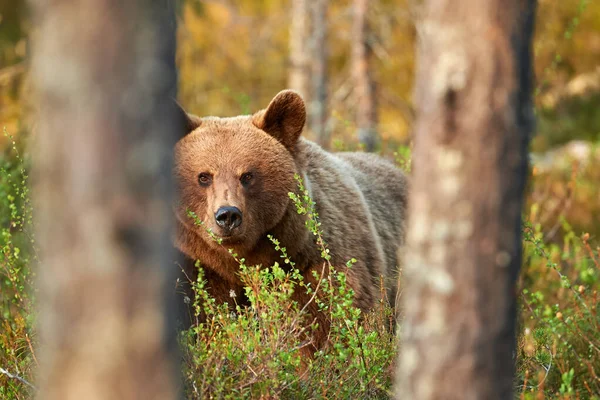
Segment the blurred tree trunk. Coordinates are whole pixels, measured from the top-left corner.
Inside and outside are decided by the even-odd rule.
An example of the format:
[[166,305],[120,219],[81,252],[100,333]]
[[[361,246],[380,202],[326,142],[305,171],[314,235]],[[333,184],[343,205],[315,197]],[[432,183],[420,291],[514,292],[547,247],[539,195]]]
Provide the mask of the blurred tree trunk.
[[292,0],[292,20],[290,30],[290,55],[291,67],[289,77],[289,88],[293,89],[299,92],[306,102],[309,102],[310,70],[310,54],[309,50],[310,36],[310,15],[309,0]]
[[535,0],[472,0],[460,2],[448,0],[425,0],[418,28],[419,37],[415,97],[418,114],[414,153],[414,175],[412,179],[404,275],[401,359],[398,368],[397,399],[420,399],[512,399],[515,366],[516,282],[521,263],[521,215],[527,170],[527,146],[534,123],[531,94],[533,77],[531,47],[535,6]]
[[376,128],[377,126],[377,115],[375,85],[372,75],[373,71],[371,64],[372,52],[369,43],[369,38],[370,32],[368,20],[368,8],[369,0],[354,0],[354,17],[352,41],[352,71],[354,83],[354,93],[356,97],[356,118],[359,142],[364,145],[367,151],[373,151],[375,147],[377,138]]
[[329,148],[330,142],[330,133],[327,124],[328,119],[327,106],[327,75],[328,59],[327,36],[327,18],[328,0],[314,0],[311,2],[312,20],[311,56],[312,66],[311,70],[312,76],[312,94],[308,114],[310,131],[314,134],[318,143],[325,148]]
[[38,273],[40,345],[40,399],[174,399],[179,391],[177,349],[173,325],[172,297],[166,289],[172,263],[170,239],[171,227],[171,158],[178,121],[170,98],[176,95],[175,44],[175,21],[171,1],[57,0],[49,1],[37,0],[33,2],[38,33],[34,36],[33,74],[38,93],[39,121],[33,178],[38,234],[42,251]]

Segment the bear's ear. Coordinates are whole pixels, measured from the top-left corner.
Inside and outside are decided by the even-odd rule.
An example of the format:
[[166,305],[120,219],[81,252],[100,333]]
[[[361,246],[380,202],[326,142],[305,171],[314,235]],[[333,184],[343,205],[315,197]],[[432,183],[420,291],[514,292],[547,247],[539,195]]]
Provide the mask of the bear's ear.
[[278,93],[273,99],[265,110],[262,110],[253,115],[252,120],[253,124],[278,140],[289,150],[293,150],[302,132],[306,118],[306,111],[304,102],[300,95],[294,91],[290,90],[285,90]]
[[174,111],[177,116],[180,130],[178,139],[182,138],[193,131],[197,128],[202,124],[201,118],[192,114],[188,114],[176,100],[172,99],[171,105],[176,110]]

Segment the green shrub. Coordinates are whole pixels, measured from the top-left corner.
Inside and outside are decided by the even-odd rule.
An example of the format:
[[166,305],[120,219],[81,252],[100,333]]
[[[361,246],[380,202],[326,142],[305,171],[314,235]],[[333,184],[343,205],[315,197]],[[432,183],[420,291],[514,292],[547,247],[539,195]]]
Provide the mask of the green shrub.
[[[578,236],[561,214],[567,210],[558,211],[559,216],[554,221],[541,215],[539,203],[533,203],[523,229],[524,247],[524,260],[520,283],[520,331],[518,351],[519,389],[525,398],[536,398],[555,397],[563,399],[579,398],[600,399],[600,309],[598,298],[600,287],[600,261],[599,250],[592,247],[589,233]],[[544,236],[551,236],[554,240],[548,241]]]
[[[392,310],[383,301],[370,313],[364,314],[351,305],[352,293],[342,272],[317,276],[318,288],[306,283],[277,239],[270,239],[281,256],[279,263],[264,268],[248,265],[235,254],[250,305],[241,307],[232,296],[230,306],[217,304],[205,290],[202,273],[194,284],[198,296],[193,301],[196,315],[205,314],[206,320],[180,335],[186,398],[330,398],[391,398],[393,364],[397,349],[397,340],[394,335]],[[520,398],[600,399],[600,309],[598,295],[600,287],[600,259],[595,233],[579,235],[583,225],[571,225],[567,220],[577,219],[573,212],[584,213],[583,206],[596,207],[591,200],[597,192],[598,172],[590,166],[574,173],[533,176],[523,231],[524,257],[518,291],[520,303],[516,386]],[[12,147],[0,160],[0,315],[0,399],[26,399],[34,391],[29,385],[36,365],[32,273],[30,268],[37,260],[32,231],[32,211],[27,183],[27,163],[11,137]],[[331,321],[330,343],[309,361],[300,354],[308,344],[312,327],[307,323],[308,312],[293,301],[292,293],[297,290],[307,290],[315,294],[313,300]],[[297,194],[290,194],[300,213],[307,215],[308,226],[321,250],[325,268],[329,269],[329,253],[320,233],[320,223],[312,201],[301,185]],[[409,149],[397,152],[397,159],[406,169],[410,168]],[[570,203],[577,204],[577,210],[569,209]],[[597,221],[586,226],[598,228]]]
[[[298,176],[300,195],[290,193],[299,213],[307,215],[307,227],[312,233],[321,249],[324,266],[330,273],[314,274],[317,284],[314,288],[304,281],[294,264],[276,238],[270,237],[282,260],[289,268],[283,269],[278,262],[267,268],[246,265],[245,260],[230,252],[240,266],[240,276],[250,303],[248,307],[240,307],[232,296],[233,313],[228,305],[217,305],[205,289],[201,274],[194,286],[198,296],[194,304],[197,319],[201,312],[206,320],[184,334],[182,338],[185,357],[184,370],[188,398],[222,397],[227,398],[310,398],[345,399],[350,397],[369,398],[389,398],[391,389],[390,367],[396,355],[395,339],[390,325],[392,310],[382,301],[378,310],[363,316],[360,310],[352,305],[354,293],[347,285],[344,272],[336,272],[330,263],[329,251],[321,235],[320,224],[314,205]],[[309,345],[311,332],[306,323],[308,316],[305,305],[300,305],[293,301],[292,295],[295,290],[306,290],[321,311],[327,315],[331,325],[328,346],[316,353],[313,361],[302,358],[301,349]],[[203,225],[196,216],[190,213],[196,224]],[[346,266],[350,269],[355,260],[349,260]]]
[[33,342],[35,338],[32,328],[34,320],[31,291],[33,278],[30,265],[37,260],[31,228],[32,224],[32,212],[27,181],[26,163],[21,154],[14,139],[5,131],[4,133],[9,139],[12,146],[7,157],[0,159],[0,322],[0,394],[0,398],[5,399],[20,398],[32,388],[26,383],[32,380],[34,361]]

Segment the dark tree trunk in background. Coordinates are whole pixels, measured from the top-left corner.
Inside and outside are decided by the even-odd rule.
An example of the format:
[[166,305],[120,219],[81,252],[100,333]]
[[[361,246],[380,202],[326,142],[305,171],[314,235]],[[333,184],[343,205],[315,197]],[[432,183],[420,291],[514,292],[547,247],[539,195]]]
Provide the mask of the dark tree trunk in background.
[[174,9],[169,1],[55,0],[32,0],[38,32],[34,38],[33,74],[38,92],[37,103],[40,109],[33,179],[38,235],[42,251],[39,270],[40,388],[38,399],[172,399],[178,396],[178,363],[172,319],[174,315],[166,285],[173,266],[170,241],[171,223],[171,160],[177,121],[169,99],[176,94]]
[[309,95],[310,91],[310,54],[309,50],[310,38],[310,13],[309,0],[292,0],[292,9],[290,31],[290,60],[291,66],[289,76],[289,88],[293,89],[300,93],[305,102],[309,103],[310,99]]
[[310,131],[314,134],[317,142],[325,148],[329,148],[330,142],[330,133],[327,124],[328,119],[327,104],[327,70],[328,60],[327,37],[327,16],[328,0],[311,0],[312,19],[311,56],[312,66],[311,70],[312,76],[312,95],[308,111],[309,127]]
[[531,48],[535,0],[425,0],[418,26],[419,36],[415,98],[418,113],[414,153],[414,174],[412,181],[404,274],[401,361],[398,367],[397,399],[418,399],[512,399],[515,364],[516,282],[521,263],[521,214],[527,170],[527,146],[534,122],[531,94],[533,76]]
[[371,66],[372,52],[369,43],[369,34],[368,9],[369,0],[354,0],[354,15],[352,45],[352,70],[354,85],[354,93],[356,97],[356,120],[358,131],[358,138],[360,143],[364,146],[367,151],[373,151],[375,147],[377,138],[377,115],[375,85],[372,75],[373,71]]

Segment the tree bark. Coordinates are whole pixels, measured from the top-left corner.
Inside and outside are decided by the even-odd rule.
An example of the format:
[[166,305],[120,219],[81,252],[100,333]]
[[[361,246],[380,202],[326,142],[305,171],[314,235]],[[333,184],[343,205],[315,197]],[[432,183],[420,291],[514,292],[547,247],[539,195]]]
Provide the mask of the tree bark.
[[37,233],[41,248],[41,264],[38,270],[40,350],[39,399],[172,399],[178,397],[179,388],[176,338],[172,320],[174,316],[169,276],[174,273],[170,241],[171,225],[171,157],[180,121],[170,103],[176,92],[174,11],[170,1],[62,0],[32,0],[38,31],[34,38],[33,74],[38,94],[39,119],[33,172]]
[[398,368],[397,399],[511,399],[515,366],[516,282],[521,263],[521,214],[527,171],[527,146],[534,123],[531,93],[533,77],[531,47],[536,0],[472,0],[460,2],[448,0],[425,0],[418,25],[417,72],[415,100],[418,113],[414,152],[414,175],[412,179],[404,275],[401,359]]
[[312,54],[312,97],[310,103],[308,112],[309,126],[310,131],[314,134],[318,143],[325,148],[329,148],[330,142],[330,133],[327,124],[328,119],[327,106],[327,73],[328,59],[327,36],[327,16],[328,0],[313,0],[311,4],[312,6],[312,36],[311,40]]
[[289,88],[296,90],[303,98],[305,102],[309,102],[310,84],[310,54],[309,50],[310,38],[310,9],[308,0],[292,0],[292,19],[290,29],[290,55],[291,67],[289,75]]
[[374,151],[377,138],[376,126],[377,128],[377,112],[376,103],[375,84],[372,74],[372,52],[369,43],[369,37],[368,8],[369,0],[354,0],[354,16],[352,50],[352,71],[354,83],[354,93],[356,97],[356,121],[357,125],[359,142],[363,145],[367,151]]

